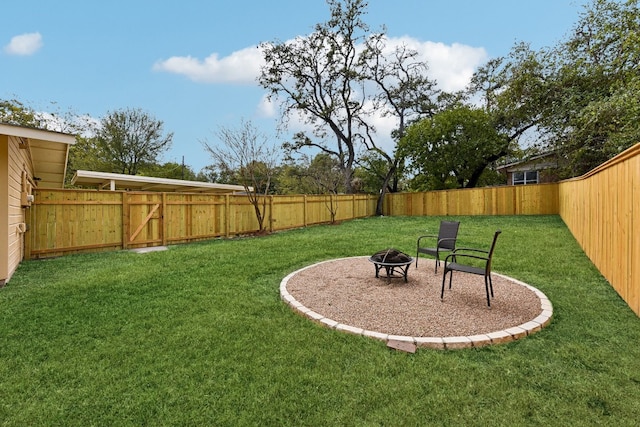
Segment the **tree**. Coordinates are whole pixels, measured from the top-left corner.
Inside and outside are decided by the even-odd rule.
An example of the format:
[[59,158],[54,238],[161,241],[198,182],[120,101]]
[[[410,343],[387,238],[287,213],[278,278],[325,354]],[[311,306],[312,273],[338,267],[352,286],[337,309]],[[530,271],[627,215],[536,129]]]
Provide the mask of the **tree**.
[[76,134],[76,143],[70,147],[66,170],[65,183],[69,183],[77,169],[91,169],[85,165],[95,164],[96,153],[92,145],[92,141],[81,135],[92,133],[91,121],[88,116],[79,116],[70,110],[63,113],[59,112],[55,107],[49,112],[38,111],[15,99],[11,100],[0,100],[0,123],[5,123],[40,129]]
[[10,100],[0,100],[0,123],[10,124],[36,128],[42,128],[43,125],[36,112],[31,108],[25,105],[21,102],[15,99]]
[[109,171],[113,170],[105,162],[97,145],[95,137],[86,137],[80,136],[76,138],[76,144],[70,146],[66,172],[67,173],[66,180],[69,183],[77,170],[105,171]]
[[[398,142],[405,134],[405,129],[408,124],[423,117],[431,117],[438,109],[437,99],[442,95],[436,88],[436,82],[427,77],[428,65],[417,60],[417,52],[404,45],[397,46],[392,53],[388,52],[385,34],[376,34],[367,38],[361,60],[364,77],[375,84],[376,90],[372,96],[372,111],[384,117],[393,116],[397,121],[397,127],[392,134]],[[366,147],[374,156],[366,156],[362,164],[368,164],[370,172],[376,170],[382,176],[376,210],[376,215],[382,215],[386,191],[397,192],[400,173],[404,168],[404,158],[399,150],[390,154],[377,146],[367,123],[363,121],[363,125],[367,130]],[[372,162],[382,157],[386,162],[386,169],[375,168]]]
[[270,192],[271,181],[276,169],[277,155],[275,148],[268,144],[268,140],[266,136],[258,131],[256,127],[249,121],[242,121],[237,129],[221,126],[216,135],[223,144],[223,148],[205,141],[201,141],[205,148],[213,158],[216,168],[226,175],[231,170],[237,180],[244,188],[250,203],[254,209],[260,232],[265,230],[264,223],[266,212],[267,197]]
[[317,192],[321,194],[330,195],[325,200],[325,204],[330,214],[331,222],[335,224],[338,206],[335,196],[344,190],[343,183],[340,171],[339,164],[335,158],[324,153],[320,153],[314,157],[308,169],[308,175],[314,186],[317,188]]
[[389,159],[374,151],[371,151],[359,156],[356,169],[354,171],[355,181],[358,186],[354,185],[354,190],[365,193],[374,194],[379,194],[379,201],[382,195],[381,188],[386,187],[385,193],[392,193],[402,191],[404,184],[404,173],[406,168],[404,158],[399,160],[395,165],[396,156],[403,154],[396,150],[392,158],[393,162],[394,173],[389,179],[389,174],[391,169]]
[[196,180],[201,181],[214,183],[236,185],[238,181],[236,170],[228,169],[226,165],[212,164],[203,168],[198,174]]
[[104,166],[110,169],[104,171],[133,175],[138,174],[143,167],[158,163],[158,157],[170,148],[172,142],[173,132],[163,136],[163,122],[155,119],[147,113],[139,109],[125,109],[111,112],[102,119],[96,131],[95,146],[96,154]]
[[[332,16],[328,22],[316,25],[314,32],[306,37],[299,37],[291,43],[270,42],[261,44],[266,64],[262,69],[258,80],[261,86],[268,90],[270,99],[281,101],[282,123],[284,127],[291,117],[300,116],[305,123],[313,127],[314,140],[303,133],[297,133],[292,146],[295,150],[304,146],[317,148],[339,159],[347,191],[351,192],[351,178],[357,142],[361,137],[356,130],[364,110],[363,93],[364,89],[361,76],[357,69],[357,43],[364,40],[364,35],[368,28],[361,18],[366,3],[362,0],[346,0],[344,7],[339,0],[328,0]],[[335,138],[335,149],[326,142],[332,139],[329,134]]]
[[332,16],[326,23],[318,24],[312,34],[289,43],[262,43],[266,65],[262,68],[259,83],[269,91],[270,100],[281,102],[282,116],[281,124],[285,126],[292,117],[300,116],[306,124],[312,126],[312,137],[301,131],[295,135],[292,142],[285,144],[285,149],[295,151],[305,147],[315,148],[338,159],[347,193],[353,192],[353,173],[358,145],[362,145],[366,150],[375,151],[387,161],[388,169],[381,187],[378,210],[381,214],[381,204],[389,182],[394,176],[401,161],[380,148],[376,141],[376,130],[373,124],[377,116],[393,115],[399,122],[397,136],[402,135],[406,121],[414,114],[431,111],[435,84],[426,78],[426,64],[418,62],[416,53],[403,46],[390,53],[386,47],[386,39],[383,33],[371,34],[363,18],[368,4],[362,0],[327,0]]
[[288,163],[279,167],[275,179],[274,189],[277,194],[334,194],[343,193],[345,190],[339,164],[336,158],[325,153],[319,153],[311,159],[305,155],[301,156],[298,160],[289,159]]
[[139,172],[145,176],[149,176],[163,178],[196,181],[203,181],[202,177],[199,178],[191,168],[191,167],[183,163],[171,162],[166,162],[162,164],[153,163],[141,168]]
[[548,126],[553,132],[553,146],[565,153],[570,160],[568,175],[575,175],[584,173],[637,142],[640,131],[640,111],[638,107],[640,92],[638,65],[640,61],[640,11],[637,1],[627,1],[595,0],[591,6],[585,10],[568,39],[554,51],[556,60],[556,94],[562,97],[555,105],[559,107],[556,114],[550,114]]
[[433,118],[425,119],[410,126],[405,136],[400,142],[399,150],[407,157],[410,166],[416,173],[415,188],[421,190],[436,190],[448,188],[471,188],[476,186],[488,165],[508,153],[509,145],[509,137],[497,131],[491,116],[482,109],[474,109],[464,105],[457,108],[446,110],[436,114]]
[[541,148],[556,151],[567,160],[567,166],[562,175],[568,177],[584,173],[638,142],[640,134],[640,75],[637,68],[640,61],[640,11],[637,1],[594,0],[583,12],[567,38],[554,47],[533,51],[524,44],[516,45],[508,57],[492,60],[474,76],[474,90],[485,95],[488,110],[495,114],[497,124],[521,133],[528,129],[535,130]]

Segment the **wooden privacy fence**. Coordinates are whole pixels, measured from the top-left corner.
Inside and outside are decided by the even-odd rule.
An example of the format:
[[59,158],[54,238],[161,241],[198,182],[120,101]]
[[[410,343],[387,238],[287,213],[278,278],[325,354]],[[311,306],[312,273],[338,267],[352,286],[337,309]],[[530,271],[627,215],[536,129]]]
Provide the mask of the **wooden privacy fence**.
[[581,177],[561,182],[559,188],[560,215],[586,254],[603,275],[636,314],[640,316],[640,143]]
[[509,186],[448,190],[414,193],[396,193],[388,195],[385,204],[385,215],[391,216],[404,215],[412,216],[471,215],[527,215],[558,214],[558,183],[550,184]]
[[[505,215],[559,214],[593,263],[632,309],[640,316],[640,143],[581,177],[556,184],[493,187],[474,189],[388,194],[385,199],[384,214],[388,216]],[[25,258],[38,258],[81,252],[163,245],[253,233],[259,229],[253,209],[245,196],[144,192],[119,192],[88,190],[38,190],[29,213],[29,230],[26,234]],[[356,195],[324,196],[268,196],[265,226],[268,232],[331,222],[330,206],[334,208],[338,221],[375,215],[376,195]]]
[[[166,245],[206,239],[254,233],[259,229],[253,208],[246,196],[175,193],[80,190],[38,190],[30,212],[29,229],[25,243],[25,258],[42,258],[72,253]],[[369,195],[301,195],[297,196],[270,196],[266,198],[265,228],[268,232],[330,222],[331,218],[329,207],[333,209],[337,221],[375,215],[376,197]]]
[[[247,234],[259,231],[253,207],[244,195],[223,195],[179,193],[106,191],[88,190],[37,190],[35,201],[30,210],[30,229],[26,238],[25,258],[40,258],[80,252],[134,248],[182,243],[191,241]],[[558,184],[535,185],[440,191],[421,193],[403,193],[387,195],[385,202],[385,215],[485,215],[558,214]],[[295,195],[291,196],[270,196],[266,198],[267,206],[264,227],[268,232],[331,222],[330,208],[334,210],[337,221],[374,216],[377,197],[373,195]]]

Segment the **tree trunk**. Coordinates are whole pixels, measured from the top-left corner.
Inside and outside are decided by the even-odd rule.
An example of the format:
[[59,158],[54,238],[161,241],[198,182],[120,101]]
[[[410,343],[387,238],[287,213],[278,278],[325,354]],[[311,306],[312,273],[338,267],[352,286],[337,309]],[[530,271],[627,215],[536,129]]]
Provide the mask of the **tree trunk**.
[[397,167],[396,163],[392,163],[386,175],[379,194],[376,207],[376,216],[382,216],[384,211],[384,199],[388,189],[389,183],[395,174]]

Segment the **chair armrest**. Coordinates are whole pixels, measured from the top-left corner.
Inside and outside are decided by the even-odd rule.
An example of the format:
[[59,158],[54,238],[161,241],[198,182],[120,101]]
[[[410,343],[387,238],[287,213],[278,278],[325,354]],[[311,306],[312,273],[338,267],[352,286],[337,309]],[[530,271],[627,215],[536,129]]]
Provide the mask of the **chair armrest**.
[[450,262],[450,258],[451,258],[455,261],[452,262],[457,262],[457,258],[467,258],[476,259],[488,262],[490,258],[486,257],[483,257],[475,255],[470,254],[454,253],[450,253],[445,259],[445,265]]
[[453,252],[453,253],[466,252],[483,253],[488,255],[489,251],[485,250],[470,248],[456,248]]
[[435,235],[423,235],[418,238],[418,245],[420,241],[423,238],[436,238],[439,236]]
[[438,246],[440,246],[440,243],[446,241],[454,241],[454,242],[458,239],[456,238],[442,238],[444,239],[439,239],[438,242]]

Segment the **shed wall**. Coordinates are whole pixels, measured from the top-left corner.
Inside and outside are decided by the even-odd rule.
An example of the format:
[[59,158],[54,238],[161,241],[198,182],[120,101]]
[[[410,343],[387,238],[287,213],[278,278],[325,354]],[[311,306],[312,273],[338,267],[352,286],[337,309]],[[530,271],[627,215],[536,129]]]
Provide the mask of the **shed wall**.
[[23,181],[22,176],[24,171],[28,180],[33,182],[33,172],[32,163],[28,149],[20,149],[18,137],[8,136],[6,144],[2,144],[7,147],[7,161],[3,162],[6,166],[7,178],[6,186],[7,190],[6,197],[6,203],[7,209],[3,217],[7,219],[6,238],[5,243],[6,253],[4,258],[6,261],[6,276],[5,280],[8,281],[24,257],[25,244],[24,235],[26,224],[26,208],[22,208],[21,194],[23,190]]
[[0,134],[0,225],[0,286],[3,285],[9,276],[8,269],[8,234],[9,224],[7,219],[8,215],[8,136]]

